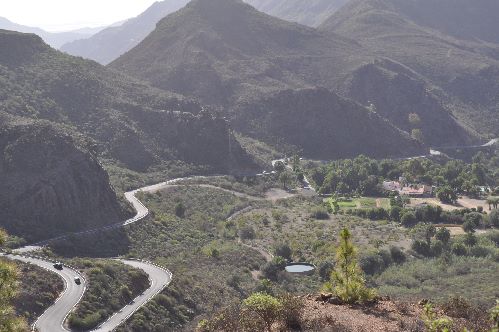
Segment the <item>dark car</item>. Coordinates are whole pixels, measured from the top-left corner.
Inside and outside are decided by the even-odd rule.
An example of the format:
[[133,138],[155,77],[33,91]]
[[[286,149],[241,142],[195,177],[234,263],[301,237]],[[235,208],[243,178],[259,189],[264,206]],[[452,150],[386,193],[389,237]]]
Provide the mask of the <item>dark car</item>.
[[74,280],[77,285],[80,285],[81,283],[81,279],[79,277],[75,277]]
[[63,264],[59,262],[55,262],[57,263],[53,263],[55,264],[53,265],[55,269],[59,270],[63,270]]

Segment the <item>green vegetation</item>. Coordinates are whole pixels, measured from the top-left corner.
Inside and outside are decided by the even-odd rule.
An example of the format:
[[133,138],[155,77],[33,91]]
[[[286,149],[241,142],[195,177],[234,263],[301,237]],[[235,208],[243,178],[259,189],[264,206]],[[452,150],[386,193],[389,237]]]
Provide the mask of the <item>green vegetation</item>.
[[[26,331],[27,327],[24,320],[16,316],[12,304],[18,290],[17,280],[18,276],[18,272],[16,266],[2,258],[0,258],[0,330],[7,332],[19,332]],[[6,237],[6,233],[0,229],[0,248],[3,247]]]
[[68,319],[69,326],[73,329],[81,331],[91,330],[106,320],[114,313],[130,302],[149,287],[148,276],[141,270],[130,267],[119,262],[102,260],[74,259],[69,262],[75,266],[83,270],[88,281],[88,287],[81,301]]
[[19,285],[17,294],[13,302],[17,316],[22,317],[26,320],[28,324],[32,324],[43,312],[55,302],[64,288],[64,283],[58,275],[36,266],[32,264],[20,263],[16,263],[19,271]]
[[263,321],[267,332],[271,332],[273,323],[279,319],[279,315],[282,310],[282,305],[278,299],[270,295],[262,293],[254,293],[249,297],[242,302],[243,306],[243,310],[245,309],[256,316]]
[[379,293],[390,296],[396,299],[411,300],[423,298],[430,298],[436,301],[443,301],[457,294],[469,300],[477,305],[488,307],[493,303],[499,290],[495,281],[499,268],[499,264],[491,257],[463,257],[457,256],[443,256],[439,258],[412,259],[401,265],[393,265],[380,274],[372,278],[373,285],[378,289]]
[[[358,41],[364,48],[381,57],[390,57],[390,61],[381,60],[364,66],[354,72],[357,81],[350,88],[357,98],[375,105],[378,112],[409,133],[412,128],[421,128],[425,141],[432,146],[449,146],[464,145],[466,138],[463,128],[449,127],[456,124],[449,117],[456,116],[465,127],[468,123],[475,131],[489,135],[497,135],[498,122],[497,112],[497,100],[488,93],[497,90],[497,61],[483,46],[489,42],[498,43],[497,22],[491,17],[499,8],[495,2],[492,7],[480,2],[456,2],[451,0],[437,1],[426,0],[416,3],[400,0],[364,0],[343,8],[321,25],[320,30]],[[407,117],[416,113],[420,120],[417,124]],[[486,70],[473,70],[477,66],[483,66]],[[451,77],[459,77],[458,81],[451,81]],[[384,82],[375,88],[375,82]],[[444,106],[442,97],[449,103]],[[393,36],[393,31],[399,32]]]
[[478,196],[480,192],[479,186],[490,186],[494,188],[499,185],[499,155],[479,153],[473,159],[472,163],[455,160],[447,160],[435,161],[428,159],[394,160],[376,160],[361,156],[354,159],[338,160],[324,166],[318,166],[313,163],[306,164],[307,173],[314,182],[319,192],[324,194],[355,195],[380,197],[389,195],[381,187],[382,181],[397,180],[402,176],[409,183],[418,183],[442,187],[438,192],[444,202],[453,203],[457,199],[456,193],[468,195],[472,197]]
[[[109,176],[102,168],[102,163],[119,193],[153,182],[163,181],[166,176],[219,172],[224,173],[237,169],[254,170],[256,166],[234,137],[223,119],[213,113],[202,111],[200,105],[181,96],[155,89],[144,83],[84,59],[69,56],[51,48],[35,35],[23,34],[1,30],[0,41],[4,47],[0,55],[0,149],[3,153],[0,158],[0,199],[3,203],[5,216],[0,222],[0,226],[30,242],[49,238],[59,234],[93,228],[106,222],[113,223],[127,218],[127,211],[110,185]],[[29,200],[20,197],[34,188],[38,188],[37,195],[28,195]],[[47,204],[54,208],[46,209]]]
[[275,296],[260,292],[255,292],[241,302],[241,304],[237,303],[227,307],[216,314],[209,320],[201,320],[197,327],[197,332],[228,332],[237,331],[246,332],[259,331],[272,332],[275,325],[288,329],[300,328],[300,326],[304,305],[302,300],[291,295],[285,294]]
[[433,307],[430,303],[426,303],[424,307],[423,314],[423,320],[426,326],[427,332],[450,332],[452,328],[452,322],[449,318],[443,317],[438,317]]
[[493,326],[492,332],[496,332],[499,331],[499,300],[496,301],[496,305],[492,310],[490,316]]
[[[142,258],[166,267],[174,273],[174,281],[153,301],[140,310],[125,324],[117,330],[122,332],[137,331],[152,331],[159,329],[168,329],[193,328],[192,323],[194,317],[215,312],[227,304],[245,298],[257,285],[250,272],[258,269],[265,262],[259,253],[237,243],[238,231],[244,228],[226,219],[232,214],[250,205],[257,203],[219,189],[191,186],[180,186],[167,189],[154,194],[142,194],[141,198],[151,212],[149,220],[137,225],[133,225],[126,231],[129,242],[128,257]],[[175,207],[180,201],[185,207],[184,217],[180,218],[175,215]]]
[[335,268],[331,275],[331,281],[325,284],[324,289],[327,291],[332,292],[344,302],[349,304],[362,303],[373,300],[376,296],[374,291],[366,287],[364,277],[357,260],[357,250],[353,245],[351,241],[351,234],[345,227],[340,234],[340,244],[336,251],[336,263]]

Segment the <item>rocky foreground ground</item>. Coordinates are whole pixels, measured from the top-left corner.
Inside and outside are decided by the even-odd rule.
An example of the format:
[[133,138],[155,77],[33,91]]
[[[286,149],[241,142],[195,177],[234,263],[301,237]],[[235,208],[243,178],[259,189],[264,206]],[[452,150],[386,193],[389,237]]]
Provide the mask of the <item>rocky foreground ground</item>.
[[[309,295],[303,298],[304,308],[301,324],[304,331],[369,332],[375,331],[394,332],[399,332],[403,331],[412,332],[426,331],[425,323],[423,319],[424,304],[428,302],[424,299],[418,303],[401,302],[393,301],[388,298],[383,298],[371,304],[361,305],[353,305],[335,304],[334,298],[329,299],[326,295]],[[453,331],[462,331],[466,328],[475,331],[488,331],[490,324],[485,314],[465,305],[459,304],[436,309],[436,314],[440,317],[449,317],[453,323]]]

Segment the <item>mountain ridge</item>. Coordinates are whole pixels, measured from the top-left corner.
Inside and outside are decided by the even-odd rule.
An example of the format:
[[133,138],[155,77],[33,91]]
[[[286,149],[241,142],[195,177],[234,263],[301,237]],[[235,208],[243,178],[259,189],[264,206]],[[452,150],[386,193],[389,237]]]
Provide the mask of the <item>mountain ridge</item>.
[[22,32],[23,33],[33,33],[39,36],[48,44],[57,49],[66,43],[81,39],[89,38],[100,29],[104,28],[80,29],[72,31],[58,32],[49,32],[44,30],[40,28],[21,25],[13,22],[4,17],[0,17],[0,29]]
[[[334,33],[326,33],[294,23],[281,20],[260,12],[241,1],[227,0],[205,1],[195,0],[176,13],[168,16],[158,23],[156,30],[137,46],[112,63],[110,67],[148,81],[154,86],[181,94],[194,96],[204,103],[238,109],[238,105],[254,99],[265,100],[262,96],[292,89],[297,90],[323,86],[345,98],[353,99],[368,107],[371,92],[356,95],[351,91],[357,87],[351,84],[366,64],[378,61],[377,66],[396,75],[408,76],[408,81],[414,81],[423,86],[428,84],[415,74],[391,62],[380,62],[354,40]],[[439,115],[424,120],[426,124],[432,124],[424,131],[429,144],[436,143],[438,138],[444,138],[444,144],[456,141],[464,143],[472,141],[472,135],[465,131],[439,102],[433,102],[434,110]],[[397,102],[384,102],[394,99],[388,86],[383,83],[379,87],[385,90],[381,101],[377,106],[380,114],[392,120],[398,108]],[[412,100],[410,93],[397,91],[397,98],[412,105],[407,110],[402,129],[411,131],[407,124],[410,113],[419,108],[424,102],[424,95],[418,100]],[[452,128],[445,130],[446,135],[436,136],[432,132],[440,128]],[[382,75],[380,79],[387,80],[391,79]],[[444,123],[432,123],[436,119]]]
[[[102,166],[116,179],[118,174],[134,174],[143,182],[150,173],[165,171],[172,165],[179,171],[187,172],[195,170],[201,173],[234,173],[256,169],[256,165],[232,135],[228,123],[223,119],[203,110],[198,103],[181,96],[155,89],[140,81],[111,70],[91,61],[66,55],[49,47],[36,35],[0,30],[0,43],[7,46],[0,49],[0,157],[0,175],[5,185],[0,188],[2,208],[11,218],[2,219],[2,225],[11,233],[32,240],[39,240],[69,231],[82,230],[96,226],[123,220],[126,213],[109,182],[109,176]],[[131,184],[118,182],[121,190]],[[79,215],[72,217],[71,212]]]
[[[493,115],[499,110],[499,100],[496,93],[497,89],[499,63],[497,59],[497,45],[473,39],[460,39],[455,35],[446,35],[443,28],[437,30],[430,26],[420,25],[423,20],[414,18],[401,11],[400,7],[414,2],[403,2],[396,0],[352,0],[338,11],[319,27],[320,31],[343,35],[357,40],[377,57],[384,57],[410,68],[427,82],[429,89],[434,91],[459,121],[488,136],[496,136],[499,122],[499,117]],[[464,4],[456,1],[452,6],[447,2],[440,2],[439,6],[446,3],[451,13]],[[487,0],[472,3],[478,7]],[[424,8],[430,16],[432,6]],[[490,12],[489,17],[497,17],[497,12]],[[435,1],[428,0],[424,3],[436,5]],[[447,21],[453,21],[450,13]]]

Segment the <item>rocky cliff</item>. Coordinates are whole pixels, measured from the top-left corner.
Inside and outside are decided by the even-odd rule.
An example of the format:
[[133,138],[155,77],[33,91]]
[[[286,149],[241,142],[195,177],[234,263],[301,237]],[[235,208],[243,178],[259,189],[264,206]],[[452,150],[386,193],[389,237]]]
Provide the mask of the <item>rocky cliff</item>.
[[0,116],[1,123],[0,132],[0,191],[0,226],[6,229],[10,234],[23,236],[29,241],[41,240],[60,234],[88,229],[94,227],[117,222],[126,218],[127,214],[120,204],[114,191],[109,182],[108,175],[90,153],[77,147],[71,138],[47,124],[26,121],[11,123],[6,116]]

